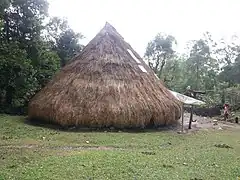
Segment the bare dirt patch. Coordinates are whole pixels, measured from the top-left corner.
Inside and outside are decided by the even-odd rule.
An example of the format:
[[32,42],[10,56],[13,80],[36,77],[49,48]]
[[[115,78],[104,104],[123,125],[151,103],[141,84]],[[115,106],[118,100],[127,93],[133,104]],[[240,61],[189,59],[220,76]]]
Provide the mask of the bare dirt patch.
[[1,145],[0,147],[4,148],[13,149],[36,149],[53,150],[66,150],[64,151],[73,150],[123,150],[122,148],[107,146],[42,146],[26,144],[24,145]]
[[[209,118],[211,117],[204,117],[193,115],[193,120],[196,122],[192,122],[192,129],[190,130],[188,130],[189,121],[190,117],[190,113],[184,113],[184,129],[188,131],[208,130],[224,130],[226,129],[237,130],[239,129],[240,131],[240,124],[239,124],[223,121],[221,118],[217,117]],[[216,121],[217,119],[217,122],[213,122]]]

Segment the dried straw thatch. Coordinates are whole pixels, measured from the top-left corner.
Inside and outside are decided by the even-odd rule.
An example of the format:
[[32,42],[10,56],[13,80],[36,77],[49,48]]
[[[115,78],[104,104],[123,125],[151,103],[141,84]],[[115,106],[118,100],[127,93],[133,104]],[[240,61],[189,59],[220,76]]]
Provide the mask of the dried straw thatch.
[[29,119],[40,119],[45,121],[59,124],[63,126],[73,125],[83,127],[104,127],[131,128],[141,128],[149,126],[167,125],[175,123],[181,117],[181,107],[179,103],[167,89],[159,82],[154,73],[145,63],[140,57],[115,29],[110,24],[106,23],[105,27],[100,31],[92,41],[84,48],[82,52],[61,70],[40,92],[36,94],[29,104]]

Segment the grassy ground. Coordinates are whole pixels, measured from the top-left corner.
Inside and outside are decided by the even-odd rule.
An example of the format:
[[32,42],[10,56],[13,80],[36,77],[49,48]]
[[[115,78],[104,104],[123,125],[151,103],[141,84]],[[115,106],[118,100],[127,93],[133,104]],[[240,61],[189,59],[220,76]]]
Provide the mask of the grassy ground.
[[[59,180],[72,179],[98,179],[96,180],[107,179],[159,179],[189,179],[221,179],[225,180],[229,179],[236,180],[240,175],[240,132],[236,130],[202,131],[184,135],[178,134],[174,132],[153,132],[135,133],[117,132],[113,133],[109,132],[66,132],[34,126],[26,124],[23,117],[13,117],[0,115],[0,179],[27,179],[31,180],[40,179],[55,179]],[[214,146],[217,144],[227,144],[232,148],[221,148]]]

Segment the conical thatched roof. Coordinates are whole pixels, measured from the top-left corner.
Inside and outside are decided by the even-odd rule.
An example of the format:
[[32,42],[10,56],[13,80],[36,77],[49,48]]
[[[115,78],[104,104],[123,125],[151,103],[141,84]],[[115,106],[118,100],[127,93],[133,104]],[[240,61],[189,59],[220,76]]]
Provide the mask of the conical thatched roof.
[[59,72],[55,76],[31,101],[29,105],[29,119],[40,119],[45,121],[59,124],[63,126],[73,125],[87,127],[102,127],[133,128],[163,125],[168,125],[174,123],[180,118],[181,110],[179,102],[173,96],[159,81],[153,72],[140,57],[115,29],[107,22],[105,26],[96,36],[83,50],[81,54],[76,57]]

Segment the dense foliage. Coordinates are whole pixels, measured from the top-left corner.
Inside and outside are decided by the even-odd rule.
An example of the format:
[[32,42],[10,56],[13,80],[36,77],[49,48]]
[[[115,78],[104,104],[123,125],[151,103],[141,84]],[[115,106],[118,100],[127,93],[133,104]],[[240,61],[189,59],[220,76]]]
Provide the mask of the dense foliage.
[[232,42],[227,44],[224,40],[218,42],[214,42],[209,32],[206,32],[201,39],[191,41],[187,47],[187,52],[184,54],[176,54],[173,46],[176,40],[172,35],[167,35],[159,34],[151,41],[148,44],[145,55],[145,59],[149,62],[149,65],[164,82],[167,87],[173,90],[183,93],[185,92],[187,87],[189,86],[194,90],[199,90],[207,92],[203,97],[199,97],[206,101],[208,105],[214,105],[226,103],[229,103],[236,108],[240,107],[239,103],[240,99],[240,90],[239,86],[240,82],[240,42],[237,36],[232,36]]
[[[67,61],[73,57],[75,53],[80,51],[82,47],[79,43],[79,39],[84,37],[80,34],[74,32],[68,25],[67,21],[54,17],[48,17],[48,2],[44,0],[1,0],[0,5],[0,111],[7,113],[22,113],[26,112],[26,108],[30,98],[46,84],[60,67],[65,65]],[[47,24],[47,19],[50,19]]]

